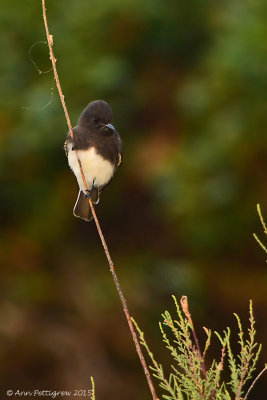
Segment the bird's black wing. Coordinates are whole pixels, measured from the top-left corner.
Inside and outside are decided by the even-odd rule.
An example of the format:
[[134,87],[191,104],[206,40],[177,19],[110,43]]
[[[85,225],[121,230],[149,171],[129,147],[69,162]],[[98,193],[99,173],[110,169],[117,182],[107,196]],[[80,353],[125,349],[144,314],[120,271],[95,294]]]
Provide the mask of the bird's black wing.
[[117,140],[118,153],[116,167],[119,167],[120,163],[121,165],[122,159],[122,141],[118,133],[119,132],[116,132]]
[[122,153],[118,153],[118,158],[117,167],[120,166],[120,165],[122,161]]

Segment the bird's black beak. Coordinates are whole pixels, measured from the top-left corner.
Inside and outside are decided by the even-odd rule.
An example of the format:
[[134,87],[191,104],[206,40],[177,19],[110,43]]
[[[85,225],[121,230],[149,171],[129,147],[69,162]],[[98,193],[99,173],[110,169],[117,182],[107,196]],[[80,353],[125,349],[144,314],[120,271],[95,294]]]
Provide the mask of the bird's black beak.
[[110,135],[108,134],[112,134],[116,131],[114,126],[110,123],[106,124],[102,123],[98,125],[100,125],[100,130],[105,134]]
[[115,130],[114,126],[110,123],[106,124],[104,126],[113,131],[115,131]]

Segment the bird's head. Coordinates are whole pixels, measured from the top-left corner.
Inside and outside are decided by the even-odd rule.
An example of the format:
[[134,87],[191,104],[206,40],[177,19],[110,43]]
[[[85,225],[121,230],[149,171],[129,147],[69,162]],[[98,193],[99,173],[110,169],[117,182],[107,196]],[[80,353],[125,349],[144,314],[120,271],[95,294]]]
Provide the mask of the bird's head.
[[115,127],[111,124],[112,118],[112,112],[111,108],[108,103],[102,100],[97,100],[89,103],[87,107],[83,111],[77,124],[81,126],[97,133],[107,134],[111,134],[115,132]]

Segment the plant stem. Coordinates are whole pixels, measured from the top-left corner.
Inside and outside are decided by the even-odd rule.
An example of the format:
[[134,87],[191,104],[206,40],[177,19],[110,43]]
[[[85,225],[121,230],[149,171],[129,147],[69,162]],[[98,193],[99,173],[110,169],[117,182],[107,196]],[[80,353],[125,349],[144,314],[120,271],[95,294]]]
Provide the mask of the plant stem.
[[[139,343],[137,337],[131,318],[125,298],[121,289],[117,275],[103,234],[97,217],[94,208],[93,204],[90,198],[88,199],[95,222],[105,253],[116,288],[119,295],[134,343],[137,352],[145,374],[152,396],[153,400],[159,400],[155,391],[152,381],[150,373],[147,366]],[[49,32],[47,20],[46,11],[45,0],[42,0],[43,17],[49,49],[50,57],[52,64],[55,79],[60,98],[62,104],[66,119],[70,132],[72,139],[74,136],[72,127],[60,83],[56,67],[56,60],[54,56],[53,49],[53,36]],[[83,181],[86,189],[88,189],[84,175],[81,162],[76,151],[76,155],[78,160]]]
[[253,388],[255,384],[266,370],[267,370],[267,365],[265,365],[265,366],[261,372],[259,373],[250,386],[243,400],[247,400],[247,398],[249,394]]
[[204,377],[206,378],[206,369],[204,361],[200,347],[199,343],[198,338],[195,331],[192,318],[190,313],[189,308],[187,297],[188,296],[182,296],[180,303],[184,313],[186,316],[191,326],[194,339],[201,361],[201,369]]

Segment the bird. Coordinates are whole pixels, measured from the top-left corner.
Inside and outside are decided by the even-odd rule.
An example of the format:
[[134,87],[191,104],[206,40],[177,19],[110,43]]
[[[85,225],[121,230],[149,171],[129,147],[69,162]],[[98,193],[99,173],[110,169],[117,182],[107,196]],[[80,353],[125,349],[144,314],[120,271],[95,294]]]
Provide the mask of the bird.
[[[102,100],[96,100],[89,103],[86,108],[82,111],[77,125],[73,129],[73,139],[70,132],[68,132],[64,145],[65,152],[68,159],[69,166],[76,177],[79,187],[79,193],[73,211],[74,216],[89,222],[93,218],[88,200],[90,197],[93,204],[98,204],[102,190],[104,189],[113,177],[116,170],[121,163],[122,157],[122,142],[119,134],[112,124],[112,109],[106,101]],[[87,186],[85,187],[80,168],[79,162],[80,160]]]

